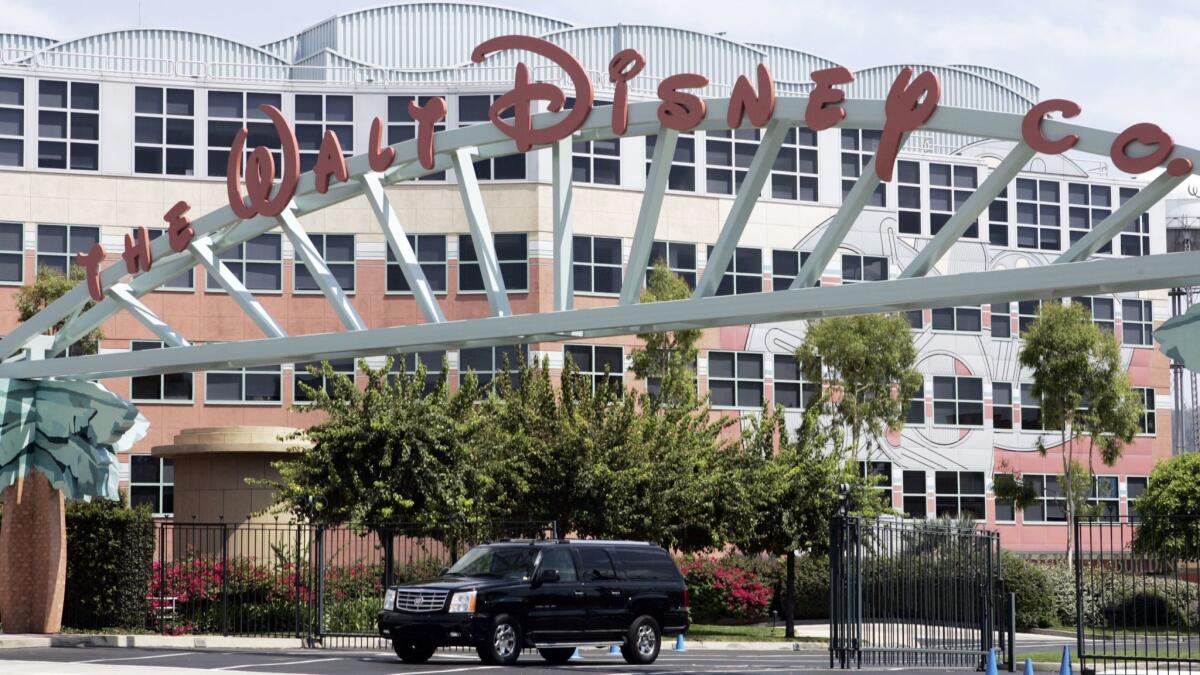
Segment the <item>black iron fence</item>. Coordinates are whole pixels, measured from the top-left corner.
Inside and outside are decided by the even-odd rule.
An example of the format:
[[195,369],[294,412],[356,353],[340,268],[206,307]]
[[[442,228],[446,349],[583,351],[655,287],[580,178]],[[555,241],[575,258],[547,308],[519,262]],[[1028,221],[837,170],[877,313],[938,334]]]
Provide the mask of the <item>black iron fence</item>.
[[[1181,673],[1200,672],[1200,563],[1160,550],[1140,550],[1134,545],[1139,526],[1137,519],[1101,519],[1076,522],[1075,551],[1077,648],[1083,670],[1100,673]],[[1176,532],[1190,532],[1194,542],[1200,534],[1200,517],[1179,517],[1174,522]]]
[[1012,620],[1009,600],[1001,585],[999,537],[996,533],[954,524],[886,519],[836,518],[831,524],[831,609],[830,666],[846,668],[868,665],[905,666],[980,666],[989,650],[999,650],[1000,660],[1011,668]]
[[[328,643],[329,638],[344,646],[373,644],[378,641],[374,625],[386,585],[435,576],[478,541],[458,540],[435,528],[406,523],[375,527],[163,522],[157,526],[156,552],[147,600],[148,614],[145,628],[165,634],[197,633],[268,637],[293,637]],[[480,540],[519,537],[557,537],[554,522],[495,523]]]

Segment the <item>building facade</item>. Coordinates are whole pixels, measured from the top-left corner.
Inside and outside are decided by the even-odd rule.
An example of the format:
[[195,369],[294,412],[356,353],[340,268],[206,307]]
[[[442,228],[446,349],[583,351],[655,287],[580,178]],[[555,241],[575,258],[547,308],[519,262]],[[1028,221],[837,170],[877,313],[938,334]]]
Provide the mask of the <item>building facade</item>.
[[[137,29],[62,41],[25,35],[0,36],[0,333],[18,321],[11,296],[43,266],[66,270],[95,241],[116,252],[134,227],[162,228],[162,213],[183,198],[200,214],[227,203],[224,174],[233,137],[245,125],[249,147],[280,144],[258,104],[275,104],[295,125],[304,170],[311,167],[324,132],[334,131],[347,155],[366,149],[372,119],[383,119],[390,144],[416,135],[406,104],[436,94],[448,102],[445,129],[488,122],[488,107],[510,85],[517,54],[503,53],[470,65],[471,48],[489,37],[512,33],[541,36],[578,56],[605,98],[608,60],[616,50],[634,46],[647,58],[646,70],[631,83],[633,98],[651,98],[658,79],[678,71],[702,72],[712,81],[702,95],[727,96],[736,77],[766,63],[784,97],[805,95],[811,71],[837,64],[789,47],[743,43],[666,26],[585,26],[507,9],[458,2],[388,5],[336,16],[298,33],[258,47],[186,31]],[[914,516],[971,515],[1000,530],[1006,547],[1026,551],[1059,550],[1067,539],[1057,485],[1060,456],[1036,452],[1039,438],[1053,444],[1017,359],[1021,331],[1033,319],[1039,301],[909,312],[925,384],[904,429],[882,439],[883,453],[863,458],[863,470],[882,474],[894,506]],[[791,129],[717,294],[761,293],[785,288],[879,144],[878,131]],[[822,276],[821,284],[864,283],[896,277],[1006,154],[1008,143],[918,131],[903,146],[893,181],[881,186]],[[291,404],[301,403],[305,363],[268,367],[105,380],[106,387],[135,402],[151,421],[151,434],[129,453],[125,479],[134,502],[148,502],[163,515],[197,513],[197,505],[174,500],[171,461],[149,456],[149,447],[169,444],[182,429],[245,425],[303,427],[316,418]],[[931,273],[952,273],[1046,265],[1145,184],[1111,174],[1102,162],[1036,156]],[[616,303],[655,138],[576,143],[572,210],[574,307],[594,307]],[[759,131],[681,133],[651,255],[695,284],[756,149]],[[1166,291],[1083,298],[1097,323],[1118,337],[1132,382],[1146,401],[1142,431],[1115,466],[1100,468],[1093,497],[1109,514],[1130,514],[1155,462],[1171,455],[1169,363],[1151,341],[1151,328],[1170,314]],[[550,150],[476,162],[499,261],[514,314],[553,311]],[[768,401],[780,404],[797,419],[820,383],[803,382],[793,357],[805,325],[797,321],[707,330],[698,363],[698,385],[719,412],[750,415]],[[448,321],[489,316],[488,303],[453,171],[387,189]],[[417,324],[423,319],[365,199],[355,198],[301,219],[368,327]],[[338,331],[341,324],[284,236],[273,231],[220,255],[289,335]],[[398,359],[393,368],[415,369],[418,358],[435,377],[447,360],[452,387],[469,369],[490,379],[509,356],[546,357],[554,369],[573,358],[585,374],[625,373],[637,339],[625,338],[424,353]],[[252,339],[262,333],[199,267],[142,301],[195,343]],[[1022,114],[1039,99],[1035,84],[982,65],[926,66],[941,78],[944,105]],[[1166,252],[1163,205],[1135,218],[1100,256],[1130,256]],[[163,345],[135,319],[121,314],[105,325],[102,351],[153,350]],[[1039,503],[1019,514],[992,496],[994,474],[1018,470],[1039,489]],[[854,69],[847,97],[882,99],[901,64]],[[547,65],[532,59],[535,77],[558,77]]]

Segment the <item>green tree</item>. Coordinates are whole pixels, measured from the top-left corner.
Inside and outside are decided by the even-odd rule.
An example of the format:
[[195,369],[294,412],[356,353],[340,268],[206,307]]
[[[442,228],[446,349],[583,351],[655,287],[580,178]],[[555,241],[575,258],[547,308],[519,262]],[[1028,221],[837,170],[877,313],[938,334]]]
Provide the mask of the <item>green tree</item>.
[[810,323],[804,340],[796,352],[806,380],[817,383],[827,382],[834,393],[827,400],[826,408],[834,421],[847,429],[851,446],[856,453],[866,449],[869,454],[878,448],[878,439],[888,429],[900,428],[905,421],[909,402],[923,387],[923,377],[915,368],[917,353],[907,319],[901,313],[828,318]]
[[[28,320],[83,281],[85,272],[84,268],[79,266],[70,266],[68,275],[63,274],[55,269],[43,266],[39,268],[34,283],[20,288],[15,296],[15,304],[19,314],[19,320],[23,322]],[[72,353],[89,354],[97,353],[103,334],[100,329],[94,329],[79,340],[72,348]],[[50,334],[55,334],[61,331],[66,322],[65,318],[53,327]],[[83,310],[90,309],[94,303],[88,301]]]
[[1189,453],[1173,457],[1155,467],[1150,477],[1148,488],[1136,501],[1136,511],[1141,521],[1134,535],[1134,550],[1140,554],[1195,561],[1200,559],[1200,528],[1196,527],[1200,515],[1200,453]]
[[[1036,319],[1023,336],[1024,343],[1019,356],[1021,365],[1033,372],[1032,395],[1040,400],[1044,428],[1059,431],[1062,466],[1060,481],[1067,518],[1067,562],[1073,558],[1074,524],[1080,513],[1085,513],[1094,475],[1094,457],[1098,454],[1103,464],[1112,465],[1137,432],[1143,403],[1130,386],[1127,373],[1121,363],[1119,347],[1114,336],[1104,331],[1094,323],[1087,308],[1077,303],[1066,305],[1052,300],[1043,304]],[[1087,438],[1087,468],[1076,457],[1078,441]],[[1044,456],[1047,451],[1043,438],[1039,440],[1038,449]]]
[[[694,404],[696,400],[695,372],[699,341],[703,333],[699,328],[669,332],[638,334],[646,346],[632,350],[631,359],[631,369],[637,378],[650,383],[656,383],[658,391],[651,396],[652,405],[666,404],[684,406]],[[654,263],[641,298],[641,303],[687,299],[692,296],[692,290],[684,279],[669,269],[666,262],[660,259]]]

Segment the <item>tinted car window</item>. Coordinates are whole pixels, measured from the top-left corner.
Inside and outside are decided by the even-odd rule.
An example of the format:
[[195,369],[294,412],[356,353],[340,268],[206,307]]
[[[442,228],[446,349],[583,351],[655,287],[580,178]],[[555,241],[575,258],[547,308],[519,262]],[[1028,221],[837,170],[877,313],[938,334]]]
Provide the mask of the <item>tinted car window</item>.
[[679,574],[674,564],[663,549],[647,548],[616,548],[616,555],[619,565],[623,571],[626,579],[633,580],[653,580],[662,581],[679,579]]
[[498,577],[518,579],[526,578],[529,574],[536,551],[530,547],[504,547],[480,546],[472,549],[448,570],[449,574],[464,576],[483,577]]
[[569,550],[564,548],[549,548],[542,554],[542,558],[539,566],[539,573],[546,570],[553,569],[558,571],[560,581],[577,581],[577,575],[574,561]]
[[584,581],[593,581],[616,580],[616,573],[611,558],[605,549],[593,547],[580,547],[578,551],[581,561]]

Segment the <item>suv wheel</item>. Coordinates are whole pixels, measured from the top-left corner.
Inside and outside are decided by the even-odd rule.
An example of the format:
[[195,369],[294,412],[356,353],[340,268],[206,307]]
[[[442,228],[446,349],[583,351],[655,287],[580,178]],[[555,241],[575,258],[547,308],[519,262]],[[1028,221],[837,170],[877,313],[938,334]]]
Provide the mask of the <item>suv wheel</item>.
[[393,640],[393,647],[396,654],[404,663],[417,664],[424,663],[429,660],[436,650],[437,646],[434,644],[426,641],[409,638],[397,638]]
[[502,614],[495,618],[484,642],[477,646],[477,652],[484,663],[491,665],[512,665],[516,663],[520,655],[523,644],[523,633],[517,620],[511,616]]
[[661,630],[657,621],[649,616],[641,616],[636,619],[627,632],[625,641],[621,648],[622,655],[629,664],[651,664],[657,659],[661,646]]
[[545,648],[537,650],[543,659],[549,663],[556,665],[566,664],[574,652],[574,648],[570,647],[565,648]]

